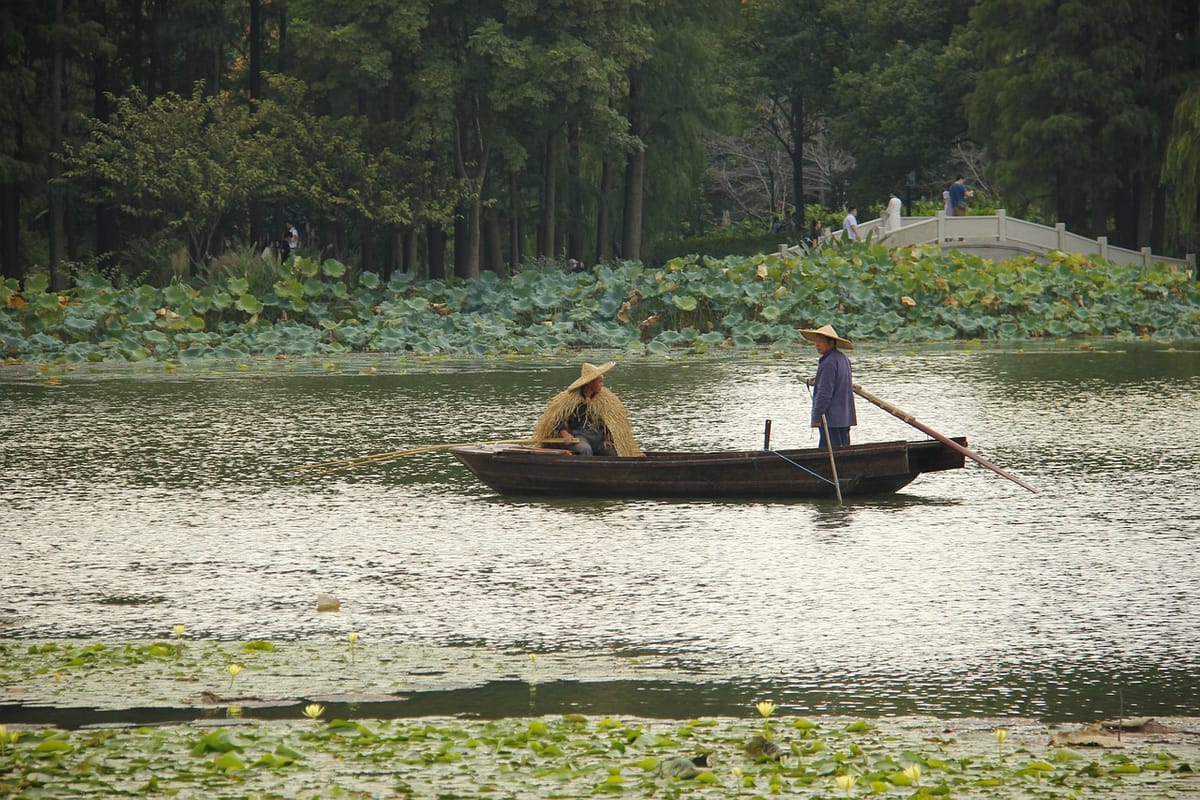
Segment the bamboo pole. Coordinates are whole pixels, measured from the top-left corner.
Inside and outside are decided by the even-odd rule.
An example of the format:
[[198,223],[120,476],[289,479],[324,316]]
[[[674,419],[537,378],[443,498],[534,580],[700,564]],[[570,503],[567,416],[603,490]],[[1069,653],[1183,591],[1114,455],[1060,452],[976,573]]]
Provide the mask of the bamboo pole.
[[1037,493],[1035,489],[1027,483],[1002,469],[970,450],[935,430],[920,422],[910,414],[884,401],[867,391],[857,384],[853,384],[852,388],[855,393],[896,417],[918,429],[996,473],[1033,493]]
[[821,418],[822,428],[827,446],[836,496],[839,505],[843,505],[843,500],[834,455],[833,447],[827,423],[826,415],[822,413]]
[[311,474],[319,475],[360,466],[392,460],[412,455],[441,451],[460,446],[502,444],[544,444],[544,440],[520,439],[497,440],[488,442],[465,442],[430,445],[385,453],[346,458],[304,465],[282,467],[277,471],[289,471],[306,472],[322,470]]

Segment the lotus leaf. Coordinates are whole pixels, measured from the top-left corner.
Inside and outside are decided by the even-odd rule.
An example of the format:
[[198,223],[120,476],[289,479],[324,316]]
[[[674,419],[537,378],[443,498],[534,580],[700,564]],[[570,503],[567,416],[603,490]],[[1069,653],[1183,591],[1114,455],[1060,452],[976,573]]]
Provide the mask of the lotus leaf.
[[262,303],[254,296],[247,293],[242,293],[237,299],[235,303],[235,308],[246,313],[252,314],[256,314],[262,311],[263,307]]
[[92,319],[82,318],[72,314],[68,314],[65,319],[63,324],[66,329],[76,334],[85,334],[93,331],[96,327],[96,321]]

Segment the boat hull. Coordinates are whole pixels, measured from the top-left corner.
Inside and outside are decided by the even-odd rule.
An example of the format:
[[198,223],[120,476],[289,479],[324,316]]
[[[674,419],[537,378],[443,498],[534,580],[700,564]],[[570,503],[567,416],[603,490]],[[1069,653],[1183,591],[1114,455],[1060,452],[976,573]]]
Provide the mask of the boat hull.
[[[578,457],[559,449],[498,445],[472,445],[452,448],[450,452],[485,484],[501,494],[612,497],[747,498],[810,498],[835,497],[828,451],[813,449],[700,452],[647,452],[644,457]],[[913,442],[902,441],[855,445],[833,451],[843,496],[866,496],[892,493],[909,484],[922,473],[961,468],[964,464],[964,454],[936,440]],[[954,442],[964,446],[967,440],[957,437]]]

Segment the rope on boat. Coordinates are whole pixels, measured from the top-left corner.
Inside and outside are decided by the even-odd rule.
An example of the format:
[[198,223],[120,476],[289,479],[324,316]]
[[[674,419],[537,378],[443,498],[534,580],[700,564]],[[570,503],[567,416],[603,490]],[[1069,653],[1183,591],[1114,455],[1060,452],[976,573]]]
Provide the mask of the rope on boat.
[[770,450],[771,453],[779,457],[785,461],[814,477],[833,486],[840,488],[840,481],[836,482],[798,463],[784,455],[780,452],[776,450]]

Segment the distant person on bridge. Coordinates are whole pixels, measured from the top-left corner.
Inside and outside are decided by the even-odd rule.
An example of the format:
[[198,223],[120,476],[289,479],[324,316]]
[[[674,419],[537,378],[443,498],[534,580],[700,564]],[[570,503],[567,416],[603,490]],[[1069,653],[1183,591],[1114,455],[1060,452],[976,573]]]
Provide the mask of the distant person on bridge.
[[856,241],[860,239],[857,224],[857,206],[851,206],[843,222],[843,229],[846,238],[852,241]]
[[902,203],[895,193],[891,192],[885,209],[882,218],[882,225],[884,233],[890,233],[899,229],[901,225],[901,217]]
[[803,237],[803,241],[804,245],[811,249],[817,246],[825,233],[821,220],[814,218],[811,222],[810,227]]
[[964,177],[959,174],[949,188],[949,201],[952,216],[965,216],[967,213],[967,200],[973,196],[973,192],[967,188]]

